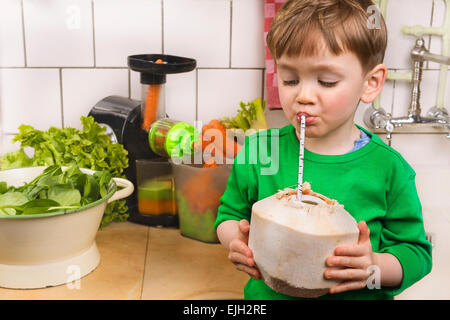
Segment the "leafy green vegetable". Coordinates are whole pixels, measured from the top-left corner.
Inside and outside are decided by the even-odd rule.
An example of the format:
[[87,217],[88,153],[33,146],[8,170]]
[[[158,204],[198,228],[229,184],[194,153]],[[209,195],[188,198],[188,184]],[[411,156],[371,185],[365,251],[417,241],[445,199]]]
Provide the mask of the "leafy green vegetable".
[[[123,170],[128,167],[128,153],[120,143],[111,143],[109,136],[105,134],[106,129],[95,122],[93,117],[86,117],[82,116],[81,120],[83,127],[82,131],[74,128],[60,128],[52,127],[47,131],[39,131],[28,125],[20,125],[19,133],[11,142],[20,142],[20,149],[14,152],[8,153],[0,158],[1,169],[6,169],[33,166],[50,166],[54,165],[67,166],[74,164],[81,168],[86,168],[98,171],[106,171],[108,175],[104,179],[112,177],[124,177]],[[125,200],[119,200],[108,204],[100,226],[101,229],[112,221],[126,221],[129,215]],[[72,168],[75,172],[65,172],[66,175],[74,174],[80,180],[72,182],[80,186],[84,186],[82,190],[77,188],[81,196],[81,204],[89,201],[98,194],[105,195],[105,189],[95,184],[91,178],[87,181]],[[52,176],[48,176],[40,183],[57,185],[62,183]],[[30,192],[47,194],[48,190],[35,184]],[[30,157],[23,151],[26,146],[34,149],[34,155]]]
[[6,182],[0,182],[0,194],[1,194],[5,193],[7,189],[7,185]]
[[[86,174],[81,171],[77,165],[73,165],[62,171],[60,165],[53,165],[48,167],[37,177],[30,182],[19,187],[7,186],[6,182],[0,182],[4,186],[0,191],[4,191],[0,195],[0,215],[16,215],[39,214],[78,208],[103,198],[97,190],[102,188],[107,191],[110,185],[111,177],[108,173],[102,172],[97,172],[93,175]],[[83,192],[87,189],[90,192]]]
[[61,185],[56,185],[48,190],[47,197],[48,195],[48,199],[53,200],[63,206],[75,206],[80,204],[81,200],[81,194],[77,189],[73,189],[69,184],[59,184]]
[[28,202],[28,198],[23,194],[19,192],[15,192],[14,191],[0,195],[0,215],[15,215],[16,211],[16,210],[9,206],[20,206]]
[[253,129],[257,130],[260,129],[266,129],[268,128],[264,112],[265,108],[265,101],[262,101],[261,98],[258,98],[246,104],[244,102],[240,102],[240,108],[237,115],[233,118],[226,117],[220,122],[224,125],[229,129],[234,128],[239,128],[244,130]]

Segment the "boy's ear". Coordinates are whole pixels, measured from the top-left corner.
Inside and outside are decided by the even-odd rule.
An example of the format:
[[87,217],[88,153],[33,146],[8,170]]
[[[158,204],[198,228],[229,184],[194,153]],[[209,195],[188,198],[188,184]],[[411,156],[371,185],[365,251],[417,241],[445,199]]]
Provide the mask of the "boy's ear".
[[372,70],[368,72],[365,79],[363,91],[360,99],[365,103],[370,103],[374,101],[381,91],[387,76],[387,67],[383,64],[379,64],[372,69]]

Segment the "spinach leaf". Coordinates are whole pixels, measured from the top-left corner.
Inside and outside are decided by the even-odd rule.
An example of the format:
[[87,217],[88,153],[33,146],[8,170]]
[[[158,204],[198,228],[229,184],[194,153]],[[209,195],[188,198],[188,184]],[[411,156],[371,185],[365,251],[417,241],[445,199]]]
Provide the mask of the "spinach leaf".
[[28,202],[28,198],[22,193],[18,192],[8,192],[1,195],[0,196],[0,214],[7,215],[15,215],[17,210],[12,207],[16,206],[20,206],[25,203]]
[[100,188],[99,184],[95,178],[95,177],[91,175],[87,175],[86,180],[84,186],[84,192],[83,197],[91,199],[95,199],[99,198],[100,194]]
[[18,187],[8,187],[6,182],[0,182],[0,200],[0,215],[16,215],[37,214],[72,209],[80,207],[96,201],[107,195],[112,177],[110,173],[105,171],[96,172],[92,175],[86,174],[81,171],[77,165],[72,165],[63,171],[59,165],[53,165],[48,167],[37,177],[30,182]]
[[25,204],[19,208],[17,209],[21,211],[20,215],[21,214],[25,215],[28,214],[33,214],[46,213],[52,211],[49,209],[54,208],[60,207],[59,203],[53,200],[47,199],[36,199],[31,201],[30,201]]
[[59,184],[49,188],[48,193],[48,199],[56,201],[59,205],[64,206],[80,206],[81,194],[77,189],[73,189],[69,184]]

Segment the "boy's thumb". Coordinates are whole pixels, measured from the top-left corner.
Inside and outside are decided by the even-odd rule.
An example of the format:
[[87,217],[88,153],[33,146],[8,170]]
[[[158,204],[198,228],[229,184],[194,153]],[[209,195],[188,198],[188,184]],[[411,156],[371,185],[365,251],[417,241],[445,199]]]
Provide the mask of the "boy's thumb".
[[370,238],[370,231],[365,221],[360,221],[358,224],[358,228],[360,232],[359,237],[358,243],[362,243],[369,240]]
[[250,225],[248,221],[244,219],[239,221],[239,230],[244,236],[248,236],[249,231],[250,227]]

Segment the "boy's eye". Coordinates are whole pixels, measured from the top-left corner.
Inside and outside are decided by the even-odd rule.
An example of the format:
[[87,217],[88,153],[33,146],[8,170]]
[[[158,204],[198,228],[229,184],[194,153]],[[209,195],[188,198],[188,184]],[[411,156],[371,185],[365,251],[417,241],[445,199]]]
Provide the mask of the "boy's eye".
[[335,86],[338,82],[339,81],[332,82],[328,82],[319,80],[319,83],[324,86],[327,87],[331,87]]
[[293,86],[298,84],[299,80],[287,80],[282,82],[284,83],[282,84],[289,86]]

